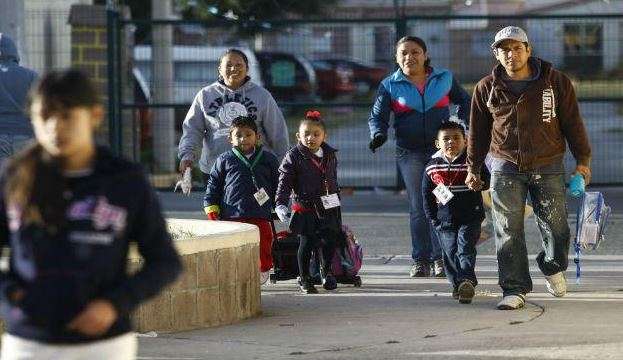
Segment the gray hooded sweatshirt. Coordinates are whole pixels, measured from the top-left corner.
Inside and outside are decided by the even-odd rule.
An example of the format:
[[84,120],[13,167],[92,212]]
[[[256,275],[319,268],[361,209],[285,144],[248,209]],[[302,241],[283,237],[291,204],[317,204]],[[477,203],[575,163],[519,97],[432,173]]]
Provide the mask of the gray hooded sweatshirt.
[[11,38],[0,32],[0,134],[9,135],[17,135],[32,136],[32,129],[31,124],[25,110],[26,101],[29,89],[37,77],[35,72],[19,65],[19,56],[15,44]]
[[199,169],[207,175],[217,156],[230,149],[231,145],[228,138],[231,121],[239,115],[250,115],[255,118],[263,143],[281,159],[289,147],[289,142],[287,128],[284,118],[274,99],[267,90],[247,79],[248,81],[239,88],[233,91],[220,81],[215,82],[199,91],[195,97],[182,125],[183,133],[179,144],[178,155],[181,160],[190,160],[196,163],[196,152],[202,142]]

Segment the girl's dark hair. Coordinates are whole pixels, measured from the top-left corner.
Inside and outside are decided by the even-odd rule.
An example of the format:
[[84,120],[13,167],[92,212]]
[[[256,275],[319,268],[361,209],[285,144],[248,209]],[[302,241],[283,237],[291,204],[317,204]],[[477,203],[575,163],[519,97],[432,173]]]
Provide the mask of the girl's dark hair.
[[75,69],[62,70],[49,72],[31,89],[29,96],[29,106],[33,101],[40,100],[42,107],[42,114],[49,114],[58,111],[63,111],[77,107],[92,107],[101,104],[99,95],[95,87],[88,77],[80,71]]
[[257,135],[258,129],[257,125],[252,116],[248,115],[245,116],[239,116],[233,119],[230,128],[230,133],[232,132],[234,128],[247,128],[253,130]]
[[324,122],[322,119],[321,113],[317,110],[310,110],[305,113],[305,118],[301,120],[299,126],[304,123],[306,122],[314,124],[321,127],[324,131],[326,131],[326,127]]
[[[64,216],[67,202],[64,198],[65,182],[61,172],[59,160],[51,156],[38,144],[33,144],[14,156],[7,164],[5,191],[5,201],[9,209],[17,210],[24,225],[35,223],[46,226],[48,231],[55,232],[64,222]],[[33,87],[30,93],[29,105],[36,101],[41,101],[41,113],[44,118],[53,113],[67,111],[76,107],[92,107],[100,104],[100,100],[95,87],[85,74],[73,69],[54,71],[47,74]]]
[[[425,53],[427,52],[427,47],[425,41],[419,37],[415,36],[405,36],[403,37],[397,41],[396,46],[396,52],[400,44],[402,44],[408,42],[412,42],[416,44],[422,48]],[[427,57],[427,59],[424,64],[425,68],[430,66],[430,57]]]
[[220,56],[219,61],[219,67],[226,56],[231,54],[235,54],[241,57],[243,60],[245,64],[247,69],[249,69],[249,63],[248,58],[244,52],[238,49],[234,48],[229,48]]

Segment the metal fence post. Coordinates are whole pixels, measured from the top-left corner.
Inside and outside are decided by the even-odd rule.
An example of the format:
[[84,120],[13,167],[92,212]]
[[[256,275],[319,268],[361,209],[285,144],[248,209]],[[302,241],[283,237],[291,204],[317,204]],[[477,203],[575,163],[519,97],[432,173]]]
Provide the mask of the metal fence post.
[[118,81],[119,61],[117,48],[119,47],[117,34],[119,25],[119,14],[113,7],[111,3],[109,3],[106,10],[107,14],[107,72],[108,80],[107,84],[108,98],[108,108],[109,142],[112,152],[116,155],[121,155],[120,140],[120,135],[119,94],[118,88],[121,85]]

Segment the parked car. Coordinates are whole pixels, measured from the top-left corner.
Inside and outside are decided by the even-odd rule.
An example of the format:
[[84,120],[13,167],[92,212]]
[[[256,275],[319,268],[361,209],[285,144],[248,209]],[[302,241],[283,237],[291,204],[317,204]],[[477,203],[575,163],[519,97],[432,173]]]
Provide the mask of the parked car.
[[353,77],[353,72],[350,68],[340,65],[335,65],[323,60],[316,60],[311,62],[315,71],[318,85],[318,93],[322,99],[327,100],[333,99],[341,95],[352,94],[356,89]]
[[281,52],[256,51],[255,55],[259,63],[261,76],[266,89],[270,91],[277,101],[296,102],[314,102],[316,99],[316,75],[310,62],[302,56]]
[[338,67],[350,69],[353,74],[353,81],[355,85],[357,93],[367,93],[368,91],[376,89],[381,81],[388,75],[389,71],[388,68],[369,66],[357,61],[349,59],[333,58],[331,59],[322,59],[322,61],[332,65],[334,67]]

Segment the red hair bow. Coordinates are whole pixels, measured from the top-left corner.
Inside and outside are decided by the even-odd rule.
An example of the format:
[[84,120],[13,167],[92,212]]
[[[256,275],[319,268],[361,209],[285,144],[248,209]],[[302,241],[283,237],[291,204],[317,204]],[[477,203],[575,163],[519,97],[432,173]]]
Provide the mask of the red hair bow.
[[319,120],[321,117],[321,115],[319,111],[315,110],[309,110],[311,111],[307,111],[305,116],[309,119]]

